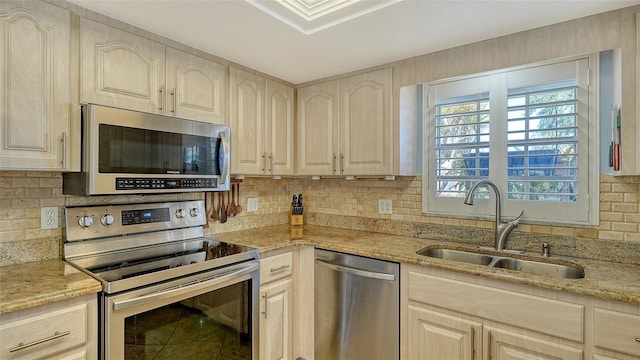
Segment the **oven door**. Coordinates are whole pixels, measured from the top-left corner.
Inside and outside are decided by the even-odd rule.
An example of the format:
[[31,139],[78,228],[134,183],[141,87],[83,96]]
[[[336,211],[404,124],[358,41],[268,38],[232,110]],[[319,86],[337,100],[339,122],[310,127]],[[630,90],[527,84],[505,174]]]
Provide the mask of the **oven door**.
[[258,321],[259,261],[253,260],[157,285],[110,296],[105,294],[101,305],[102,331],[101,358],[124,360],[152,358],[157,359],[258,359]]

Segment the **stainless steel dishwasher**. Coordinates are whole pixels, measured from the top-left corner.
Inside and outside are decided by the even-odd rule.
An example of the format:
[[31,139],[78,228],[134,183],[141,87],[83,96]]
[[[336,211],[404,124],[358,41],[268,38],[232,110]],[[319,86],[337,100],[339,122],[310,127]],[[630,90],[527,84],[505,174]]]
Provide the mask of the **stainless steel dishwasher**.
[[334,360],[377,359],[390,360],[399,358],[399,264],[358,256],[316,249],[315,254],[315,284],[314,322],[315,360],[329,359]]

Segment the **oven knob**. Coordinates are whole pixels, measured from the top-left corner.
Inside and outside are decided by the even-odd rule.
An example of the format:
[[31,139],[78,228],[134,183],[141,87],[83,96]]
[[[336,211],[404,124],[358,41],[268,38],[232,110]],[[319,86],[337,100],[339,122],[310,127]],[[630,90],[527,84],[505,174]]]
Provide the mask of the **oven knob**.
[[177,218],[184,218],[186,215],[186,211],[183,209],[178,209],[175,214]]
[[196,217],[200,215],[200,209],[198,208],[192,208],[191,210],[190,208],[190,213],[191,217]]
[[93,217],[89,215],[85,215],[78,218],[78,223],[80,227],[85,228],[92,226],[94,221]]
[[101,224],[107,226],[114,224],[115,220],[112,214],[107,214],[103,216],[102,216],[100,220]]

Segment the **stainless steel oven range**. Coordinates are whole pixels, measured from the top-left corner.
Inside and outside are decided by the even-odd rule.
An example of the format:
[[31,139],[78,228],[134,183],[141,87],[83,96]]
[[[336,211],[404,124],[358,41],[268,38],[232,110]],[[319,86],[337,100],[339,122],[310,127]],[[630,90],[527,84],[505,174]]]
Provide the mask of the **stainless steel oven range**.
[[66,207],[65,212],[66,229],[64,247],[65,260],[102,282],[103,290],[99,295],[100,358],[117,360],[148,359],[247,359],[258,358],[258,312],[259,266],[257,249],[217,241],[205,237],[203,227],[206,221],[203,201],[182,201],[176,202],[78,207]]

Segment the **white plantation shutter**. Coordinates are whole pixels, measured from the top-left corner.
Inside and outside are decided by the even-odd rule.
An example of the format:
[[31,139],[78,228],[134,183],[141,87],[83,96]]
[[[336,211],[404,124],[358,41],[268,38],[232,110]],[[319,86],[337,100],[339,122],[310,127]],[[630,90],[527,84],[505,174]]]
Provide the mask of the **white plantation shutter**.
[[577,223],[591,223],[590,209],[595,206],[590,194],[597,180],[597,174],[589,175],[594,162],[589,154],[597,144],[593,125],[590,120],[589,70],[588,58],[501,72],[432,84],[428,88],[425,150],[425,212],[443,214],[488,216],[494,213],[493,193],[484,188],[478,192],[476,206],[464,206],[462,199],[472,184],[482,179],[491,179],[499,185],[503,194],[503,213],[507,216],[515,216],[524,209],[526,219],[548,222]]

